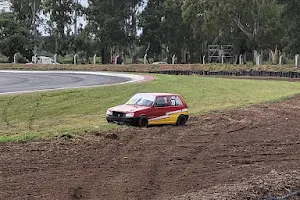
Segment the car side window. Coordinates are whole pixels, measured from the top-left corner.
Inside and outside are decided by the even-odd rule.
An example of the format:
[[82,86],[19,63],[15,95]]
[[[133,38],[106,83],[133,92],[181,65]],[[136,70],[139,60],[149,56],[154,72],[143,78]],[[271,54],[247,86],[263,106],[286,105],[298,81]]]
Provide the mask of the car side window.
[[167,97],[158,97],[156,98],[155,107],[167,107],[168,106],[168,102]]
[[182,100],[177,96],[171,96],[170,99],[171,106],[182,106],[183,104]]

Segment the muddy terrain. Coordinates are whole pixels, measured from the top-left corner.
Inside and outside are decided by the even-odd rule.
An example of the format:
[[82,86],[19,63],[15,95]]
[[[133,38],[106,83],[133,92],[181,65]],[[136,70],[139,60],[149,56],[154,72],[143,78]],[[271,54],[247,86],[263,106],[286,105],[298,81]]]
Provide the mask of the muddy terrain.
[[286,101],[211,114],[191,119],[185,127],[166,126],[143,129],[125,127],[115,133],[93,133],[77,138],[63,137],[53,141],[43,141],[27,143],[12,143],[0,144],[0,199],[31,199],[82,199],[127,200],[170,199],[177,200],[200,199],[263,199],[290,194],[300,189],[300,96]]

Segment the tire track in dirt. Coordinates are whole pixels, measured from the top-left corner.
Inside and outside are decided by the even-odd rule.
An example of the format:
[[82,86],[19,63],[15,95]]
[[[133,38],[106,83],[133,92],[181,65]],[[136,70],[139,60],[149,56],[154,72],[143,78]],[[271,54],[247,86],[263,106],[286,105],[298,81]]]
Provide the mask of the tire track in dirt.
[[44,98],[46,95],[46,93],[43,93],[36,99],[34,108],[32,113],[28,120],[28,126],[29,130],[33,130],[33,127],[32,127],[34,123],[34,121],[36,117],[36,115],[38,111],[40,104],[40,103]]
[[12,97],[7,101],[7,104],[3,107],[2,112],[2,120],[7,126],[12,127],[12,126],[8,119],[8,110],[11,105],[12,105],[13,101],[15,101],[19,96],[20,95],[16,95]]

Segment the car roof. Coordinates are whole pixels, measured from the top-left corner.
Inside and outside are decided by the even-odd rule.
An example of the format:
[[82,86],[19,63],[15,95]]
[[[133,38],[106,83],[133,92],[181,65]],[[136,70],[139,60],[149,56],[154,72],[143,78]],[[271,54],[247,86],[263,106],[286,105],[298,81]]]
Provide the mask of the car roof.
[[160,96],[181,96],[179,94],[165,93],[137,93],[140,94],[145,95]]

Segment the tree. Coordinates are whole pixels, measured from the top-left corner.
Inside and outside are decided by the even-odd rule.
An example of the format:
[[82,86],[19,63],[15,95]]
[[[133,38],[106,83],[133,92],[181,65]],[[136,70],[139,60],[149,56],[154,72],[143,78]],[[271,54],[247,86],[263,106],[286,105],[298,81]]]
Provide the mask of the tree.
[[286,45],[285,50],[290,53],[294,55],[300,53],[300,34],[299,36],[300,28],[300,12],[299,14],[300,6],[300,1],[296,0],[279,0],[279,3],[283,4],[284,8],[283,15],[285,22],[285,35],[284,42]]
[[90,62],[89,58],[93,56],[97,52],[95,51],[96,47],[96,43],[90,33],[89,29],[85,28],[84,30],[81,26],[79,29],[78,35],[75,36],[74,34],[73,39],[73,46],[77,48],[76,49],[80,50],[78,53],[80,57],[84,58],[86,60],[83,62],[87,63],[91,63]]
[[140,7],[142,6],[143,2],[143,0],[125,0],[127,5],[126,5],[127,15],[126,13],[127,19],[125,19],[126,25],[126,34],[128,38],[128,45],[129,53],[132,59],[132,63],[135,64],[137,63],[137,34],[138,18],[140,14]]
[[49,28],[48,33],[49,31],[50,35],[54,35],[55,40],[55,52],[59,54],[60,55],[65,55],[68,50],[69,50],[70,41],[70,37],[72,30],[70,26],[74,24],[74,20],[73,15],[76,10],[80,9],[80,7],[77,3],[72,0],[45,0],[43,3],[43,8],[44,14],[48,16],[49,17],[48,24]]
[[115,48],[124,46],[125,40],[125,34],[124,30],[125,24],[124,17],[124,13],[121,13],[125,7],[124,1],[119,2],[115,1],[93,0],[89,1],[88,14],[88,18],[89,22],[88,27],[94,35],[96,39],[102,48],[101,47],[102,63],[109,63],[110,59],[109,58],[109,52],[112,52]]
[[[230,41],[236,46],[241,42],[234,39],[239,38],[243,41],[247,40],[247,48],[252,49],[255,55],[261,50],[270,49],[275,55],[276,50],[282,46],[280,40],[283,36],[281,15],[282,11],[282,6],[277,4],[275,0],[222,0],[218,1],[200,0],[187,0],[183,6],[184,18],[192,24],[195,36],[204,34],[212,44],[218,41]],[[200,26],[196,24],[202,24]]]
[[143,33],[140,39],[141,39],[141,43],[145,46],[149,46],[150,47],[148,52],[149,56],[154,57],[155,62],[163,58],[160,57],[162,51],[163,39],[163,22],[165,19],[165,15],[164,11],[163,4],[165,0],[149,0],[147,4],[147,5],[142,13],[140,18],[139,27],[143,29]]
[[[18,20],[24,28],[25,28],[30,31],[30,33],[33,37],[33,43],[37,46],[38,43],[37,38],[39,35],[38,28],[40,21],[40,12],[42,8],[42,1],[40,0],[21,0],[23,1],[15,0],[11,0],[12,8],[13,11]],[[35,49],[36,52],[36,47]]]
[[[168,62],[172,61],[171,60],[171,56],[176,54],[177,58],[177,63],[188,62],[198,62],[202,52],[201,45],[202,40],[196,40],[193,36],[191,26],[183,20],[182,13],[182,7],[184,3],[184,0],[165,0],[163,1],[153,0],[149,1],[145,9],[141,15],[140,26],[143,30],[141,38],[141,43],[145,46],[149,46],[149,56],[154,57],[154,61],[161,60],[167,57]],[[186,53],[188,53],[190,58],[185,58]],[[163,53],[165,54],[163,57]]]
[[[121,1],[111,0],[90,0],[88,9],[87,13],[88,23],[88,27],[91,31],[101,47],[102,55],[102,61],[107,64],[112,58],[114,54],[123,54],[126,50],[129,46],[129,51],[133,59],[134,63],[136,59],[136,41],[137,37],[136,20],[136,16],[138,13],[138,7],[142,0],[125,0]],[[108,58],[110,53],[111,59]]]
[[32,36],[27,28],[22,26],[22,23],[20,23],[15,15],[11,13],[1,13],[0,16],[0,47],[1,53],[9,58],[9,62],[13,62],[14,54],[18,52],[25,56],[25,57],[30,58],[32,55],[33,47]]
[[[182,55],[184,50],[188,50],[192,55],[196,55],[191,59],[195,62],[199,61],[199,57],[200,50],[198,46],[201,42],[201,40],[196,41],[193,37],[192,33],[192,29],[190,28],[189,24],[185,23],[182,16],[182,12],[181,8],[184,2],[183,0],[166,0],[163,5],[164,13],[164,19],[162,23],[163,41],[168,48],[170,54],[173,55],[173,54],[177,56],[177,63],[181,63],[183,60]],[[194,50],[195,45],[198,47]]]
[[15,0],[11,0],[12,8],[13,11],[20,22],[23,26],[32,31],[35,31],[37,27],[39,20],[39,12],[40,12],[42,8],[42,4],[41,0],[21,0],[23,1]]

